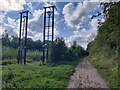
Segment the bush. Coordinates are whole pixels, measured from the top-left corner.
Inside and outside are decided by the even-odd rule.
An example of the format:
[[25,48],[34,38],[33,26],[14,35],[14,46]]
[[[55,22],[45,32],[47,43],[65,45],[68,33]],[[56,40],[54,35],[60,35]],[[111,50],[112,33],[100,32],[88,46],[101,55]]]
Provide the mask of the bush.
[[40,61],[42,56],[42,53],[38,51],[28,51],[27,54],[27,59],[30,60],[28,59],[35,61]]
[[87,51],[86,51],[80,46],[75,43],[77,42],[74,42],[72,46],[68,48],[65,43],[64,39],[62,38],[57,38],[53,43],[51,46],[50,50],[50,54],[49,58],[50,56],[50,61],[55,62],[66,61],[64,60],[71,61],[77,59],[81,57],[84,57],[88,54]]
[[[18,53],[17,49],[16,49],[9,47],[4,47],[3,45],[2,50],[2,65],[12,64],[17,62]],[[27,62],[30,62],[37,61],[41,60],[42,53],[38,51],[27,51],[27,55],[26,59],[27,57]]]
[[17,49],[12,48],[8,47],[4,47],[3,45],[2,50],[2,60],[5,59],[15,59],[13,58],[17,59]]
[[50,61],[54,62],[58,62],[62,60],[63,60],[67,59],[65,58],[67,54],[68,49],[66,45],[65,46],[65,42],[63,38],[57,38],[51,45],[50,52],[50,56],[49,56],[51,60]]

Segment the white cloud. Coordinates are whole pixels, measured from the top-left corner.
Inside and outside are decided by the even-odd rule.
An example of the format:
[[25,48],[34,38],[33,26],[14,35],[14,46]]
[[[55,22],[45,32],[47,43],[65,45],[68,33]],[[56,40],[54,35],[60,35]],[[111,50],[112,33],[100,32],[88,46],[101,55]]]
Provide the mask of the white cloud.
[[17,25],[17,21],[16,23],[15,20],[9,17],[7,18],[8,22],[9,25],[16,26]]
[[55,25],[54,32],[55,37],[58,37],[59,33],[59,32],[56,27]]
[[26,3],[30,11],[33,11],[33,7],[31,2],[28,2]]
[[[28,22],[28,28],[33,31],[37,31],[37,32],[40,32],[41,34],[42,30],[43,30],[43,13],[44,13],[44,10],[40,9],[38,10],[35,10],[33,15],[34,16],[33,19],[31,19]],[[59,15],[58,12],[55,10],[55,20],[56,20],[56,18]],[[55,33],[57,35],[58,34],[58,31],[56,30],[56,27],[55,27]],[[56,24],[56,21],[55,21]],[[55,26],[56,26],[56,25]]]
[[[43,25],[43,15],[42,15],[44,11],[42,9],[36,10],[33,11],[33,8],[31,3],[27,3],[27,5],[31,5],[29,7],[32,12],[34,12],[33,15],[33,19],[29,19],[28,22],[28,37],[30,37],[34,39],[34,40],[41,39],[41,41],[43,36],[42,35],[43,31],[42,33]],[[0,23],[1,25],[0,29],[2,29],[0,33],[1,34],[4,30],[8,30],[9,35],[15,35],[15,34],[19,35],[19,23],[20,19],[19,19],[15,22],[14,22],[15,20],[9,17],[7,17],[7,21],[9,22],[2,22],[2,19]],[[5,0],[3,3],[5,3],[2,5],[6,5],[6,6],[2,8],[0,6],[1,10],[8,11],[14,10],[18,10],[22,9],[23,5],[27,2],[23,3],[21,2],[25,0],[18,1],[20,0],[16,1]],[[20,6],[21,4],[21,8],[15,9],[18,7],[15,7],[13,3],[15,2],[17,3],[21,3]],[[56,28],[55,26],[54,33],[56,37],[59,33]],[[0,14],[1,15],[0,18],[4,18],[4,16],[5,14],[2,15]],[[58,15],[58,13],[55,9],[55,15]],[[7,3],[9,4],[4,4]]]
[[33,14],[34,17],[34,21],[38,21],[41,16],[42,16],[43,12],[43,10],[39,9],[40,10],[35,10]]
[[78,45],[79,45],[86,49],[87,48],[87,44],[95,39],[95,38],[97,34],[98,26],[97,28],[98,20],[96,18],[94,20],[93,18],[91,22],[88,23],[90,23],[90,27],[89,30],[88,30],[84,28],[80,30],[77,30],[73,31],[74,34],[66,39],[66,42],[68,46],[70,46],[74,40],[75,41],[76,41]]
[[[87,44],[95,39],[96,35],[95,34],[90,32],[89,34],[89,32],[85,33],[87,32],[84,33],[80,31],[75,31],[74,34],[75,35],[73,35],[68,38],[66,38],[66,43],[68,46],[72,46],[70,45],[74,42],[72,41],[76,41],[78,45],[82,46],[85,50],[87,48]],[[84,30],[83,29],[83,31],[84,31]]]
[[45,3],[44,4],[45,7],[52,6],[50,3],[47,2]]
[[23,5],[27,3],[26,2],[25,0],[0,0],[0,8],[2,11],[6,11],[17,10],[15,11],[19,10],[22,10],[23,9]]
[[12,35],[16,35],[17,34],[18,36],[19,32],[19,23],[20,19],[19,19],[15,22],[13,21],[15,20],[9,17],[7,17],[7,21],[9,22],[4,23],[6,22],[0,21],[0,22],[2,29],[1,28],[1,33],[0,34],[1,34],[5,31],[3,30],[7,30],[9,35],[12,36]]
[[3,26],[0,25],[0,38],[1,38],[4,31],[3,28],[4,30]]
[[3,19],[5,16],[6,15],[1,13],[0,16],[0,21],[3,21]]
[[64,18],[67,24],[72,27],[76,27],[74,28],[79,29],[83,26],[81,25],[84,24],[90,21],[91,19],[91,18],[93,11],[97,10],[99,6],[99,2],[91,2],[83,1],[83,5],[82,3],[78,3],[76,7],[75,7],[73,3],[69,3],[64,6],[63,10]]
[[17,19],[16,21],[13,19],[9,17],[7,18],[8,22],[5,24],[10,27],[11,27],[14,32],[18,35],[19,35],[19,29],[20,19]]
[[91,27],[91,28],[93,31],[97,31],[94,33],[97,33],[99,23],[98,25],[98,19],[94,18],[96,19],[92,19],[91,23],[90,21]]
[[[76,41],[78,45],[82,46],[82,47],[86,48],[87,44],[87,35],[84,35],[84,33],[82,33],[79,31],[74,31],[74,34],[68,38],[66,39],[66,43],[68,46],[72,46],[70,45],[74,42],[72,41]],[[83,44],[84,44],[84,45],[83,46]]]
[[101,21],[102,23],[105,22],[105,18],[102,18]]
[[7,24],[3,22],[0,22],[0,23],[2,27],[1,33],[2,32],[4,32],[4,30],[7,30],[9,35],[11,36],[16,34],[16,32],[14,30],[14,26]]
[[66,37],[66,42],[70,47],[70,43],[71,45],[73,41],[75,41],[81,46],[86,49],[87,48],[87,44],[95,39],[96,35],[97,35],[98,25],[98,18],[103,22],[105,21],[103,17],[99,18],[101,17],[91,19],[91,18],[93,14],[93,12],[98,11],[102,12],[99,10],[101,10],[99,6],[99,3],[101,2],[93,2],[83,1],[83,3],[78,3],[75,7],[73,3],[69,3],[64,6],[63,10],[64,18],[68,26],[75,27],[76,29],[76,31],[72,31],[75,33],[73,35],[67,38]]
[[[15,34],[19,35],[19,23],[20,19],[18,19],[15,23],[14,20],[12,18],[8,17],[8,19],[7,17],[8,23],[0,22],[1,26],[0,27],[0,37],[4,31],[5,30],[7,30],[9,35],[12,36],[13,35],[17,35]],[[42,35],[41,37],[42,34],[43,33],[38,31],[32,30],[28,28],[27,32],[28,30],[28,37],[33,38],[35,40],[42,39]]]
[[43,24],[43,10],[41,9],[37,10],[35,10],[33,14],[33,19],[29,19],[28,22],[28,29],[32,30],[30,31],[35,31],[42,32]]

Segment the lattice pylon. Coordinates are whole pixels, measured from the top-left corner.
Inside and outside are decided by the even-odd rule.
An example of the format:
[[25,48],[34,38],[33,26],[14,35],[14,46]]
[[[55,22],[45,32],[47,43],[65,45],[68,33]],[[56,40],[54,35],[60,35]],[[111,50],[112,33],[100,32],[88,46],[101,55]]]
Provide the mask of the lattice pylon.
[[26,64],[26,53],[27,39],[27,32],[28,18],[28,12],[30,11],[26,10],[28,11],[21,12],[20,15],[20,24],[19,37],[19,41],[18,54],[18,64],[20,64],[21,63],[22,65],[22,58],[24,60],[24,64]]
[[49,54],[49,43],[50,41],[53,42],[54,36],[54,10],[55,6],[51,6],[47,7],[44,7],[44,24],[43,37],[43,58],[42,58],[44,63],[45,60],[48,61],[49,57],[48,58]]

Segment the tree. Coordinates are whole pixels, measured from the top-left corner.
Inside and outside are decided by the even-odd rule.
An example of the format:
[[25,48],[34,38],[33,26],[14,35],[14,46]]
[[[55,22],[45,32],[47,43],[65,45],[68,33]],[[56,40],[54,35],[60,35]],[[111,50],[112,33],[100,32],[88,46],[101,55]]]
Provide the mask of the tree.
[[10,40],[9,35],[7,31],[8,30],[5,30],[2,35],[2,45],[5,46],[10,46]]
[[57,38],[53,43],[52,45],[51,43],[50,54],[50,58],[52,62],[67,61],[75,60],[81,57],[83,57],[87,55],[88,53],[88,52],[84,50],[81,46],[77,45],[78,44],[74,41],[72,46],[68,48],[65,43],[64,39],[62,38]]
[[50,56],[52,62],[56,62],[64,60],[66,56],[67,52],[67,49],[68,51],[66,44],[65,46],[65,42],[63,38],[56,38],[56,39],[53,43],[52,45],[51,43]]
[[27,38],[27,49],[30,50],[35,50],[35,42],[31,39],[33,38]]
[[10,36],[12,37],[11,43],[10,41],[11,45],[11,47],[15,48],[16,50],[18,47],[18,43],[19,39],[17,35]]
[[42,42],[40,40],[36,40],[38,41],[35,41],[35,47],[34,45],[35,49],[36,50],[42,51],[43,45],[42,47]]
[[77,45],[76,41],[73,41],[73,43],[69,49],[69,52],[72,53],[72,57],[76,58],[83,57],[89,54],[88,53],[88,52],[81,47],[82,46]]

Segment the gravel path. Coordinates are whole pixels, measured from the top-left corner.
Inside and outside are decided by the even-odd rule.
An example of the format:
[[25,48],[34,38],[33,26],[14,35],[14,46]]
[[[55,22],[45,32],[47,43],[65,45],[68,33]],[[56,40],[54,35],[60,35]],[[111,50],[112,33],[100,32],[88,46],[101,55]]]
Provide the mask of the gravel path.
[[102,79],[97,70],[98,69],[95,69],[85,58],[83,61],[79,63],[75,70],[75,73],[72,75],[68,85],[67,88],[108,88],[107,84],[104,79]]

